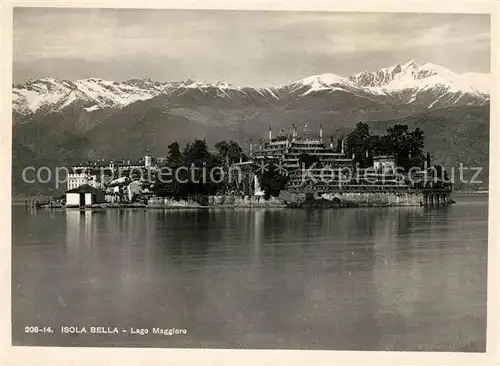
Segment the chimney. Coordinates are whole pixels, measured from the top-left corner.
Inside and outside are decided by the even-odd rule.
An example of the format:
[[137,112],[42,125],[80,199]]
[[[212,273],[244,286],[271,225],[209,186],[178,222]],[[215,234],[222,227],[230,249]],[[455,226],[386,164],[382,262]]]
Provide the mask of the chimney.
[[244,162],[243,161],[243,157],[241,153],[240,155],[240,163]]
[[272,139],[272,129],[270,125],[269,130],[269,141],[273,140]]
[[295,124],[293,124],[292,131],[292,138],[293,140],[296,136],[296,128]]
[[341,139],[341,153],[344,154],[345,154],[345,141],[343,136]]
[[253,144],[252,145],[252,141],[250,138],[249,147],[249,151],[252,152],[252,148]]
[[320,124],[320,130],[319,135],[321,141],[323,138],[323,131],[322,124]]
[[330,148],[333,148],[333,144],[334,138],[333,134],[331,135],[330,144]]

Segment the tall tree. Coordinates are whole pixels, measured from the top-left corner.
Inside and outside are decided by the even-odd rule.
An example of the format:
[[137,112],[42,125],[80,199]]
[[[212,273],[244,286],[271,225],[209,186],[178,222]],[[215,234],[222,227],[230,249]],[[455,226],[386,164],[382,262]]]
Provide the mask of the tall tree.
[[229,165],[233,163],[238,162],[240,158],[246,159],[246,155],[243,154],[243,150],[240,145],[236,142],[232,140],[228,142],[224,140],[216,143],[215,147],[219,156],[224,163]]
[[172,144],[169,159],[172,163],[168,165],[172,170],[172,175],[168,181],[158,182],[155,186],[155,193],[160,196],[169,196],[177,198],[199,197],[211,194],[215,194],[218,188],[218,182],[220,178],[220,172],[213,173],[213,169],[217,166],[220,166],[220,161],[213,155],[209,151],[205,140],[195,140],[191,143],[186,145],[183,154],[179,154],[178,144]]
[[387,135],[388,143],[395,156],[397,166],[401,167],[406,171],[413,167],[422,167],[424,160],[423,150],[424,144],[424,136],[423,131],[417,128],[413,131],[409,131],[408,126],[399,124],[391,127],[387,130]]
[[391,155],[395,153],[391,147],[391,144],[389,140],[389,136],[386,134],[382,135],[372,135],[370,138],[370,149],[373,155]]
[[229,144],[226,142],[228,141],[222,140],[224,141],[220,141],[215,144],[215,147],[222,161],[225,163],[229,153]]
[[182,154],[180,150],[180,146],[177,141],[175,141],[168,146],[169,152],[167,160],[168,165],[171,166],[176,166],[180,164],[182,160]]
[[246,159],[246,157],[240,145],[236,142],[232,140],[228,143],[229,150],[228,148],[228,155],[230,163],[234,163],[239,161],[240,157],[244,159]]
[[412,167],[418,167],[422,168],[425,160],[423,151],[424,147],[424,134],[422,130],[417,128],[409,134],[409,145],[410,163]]
[[346,143],[347,153],[350,155],[354,155],[354,163],[359,163],[360,167],[364,167],[367,166],[366,152],[370,149],[370,132],[369,125],[363,122],[359,122],[354,130],[348,135],[347,134]]

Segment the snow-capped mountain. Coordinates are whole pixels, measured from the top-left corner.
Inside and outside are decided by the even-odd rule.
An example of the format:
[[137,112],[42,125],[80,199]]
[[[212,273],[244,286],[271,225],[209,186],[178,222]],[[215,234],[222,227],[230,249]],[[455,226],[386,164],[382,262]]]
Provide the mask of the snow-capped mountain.
[[147,88],[138,86],[132,82],[126,83],[120,83],[94,78],[79,80],[74,82],[57,80],[53,78],[44,78],[36,80],[30,80],[23,85],[16,86],[13,90],[13,104],[16,111],[21,114],[26,114],[47,108],[50,110],[59,110],[78,102],[88,111],[96,110],[107,107],[115,107],[120,108],[136,101],[149,99],[164,91],[161,85],[155,85],[153,82],[143,81]]
[[383,68],[375,72],[362,72],[350,77],[349,80],[375,94],[385,95],[405,103],[421,102],[431,108],[438,103],[443,105],[442,101],[447,101],[446,105],[455,104],[461,101],[466,102],[460,104],[480,104],[489,101],[488,75],[473,73],[457,74],[439,65],[428,63],[420,65],[413,60],[403,65],[398,64],[388,68]]
[[489,74],[469,73],[457,74],[443,67],[430,63],[420,65],[412,60],[403,65],[399,64],[372,72],[365,71],[346,78],[333,74],[324,74],[305,78],[289,85],[292,90],[301,90],[301,96],[322,92],[345,91],[373,100],[395,104],[415,104],[429,108],[456,105],[480,105],[489,101]]
[[359,89],[358,85],[347,78],[342,77],[338,75],[330,73],[325,73],[327,74],[316,75],[305,78],[292,84],[292,89],[296,90],[304,87],[308,87],[308,90],[304,93],[305,95],[319,91],[330,90],[328,91],[338,90]]
[[78,106],[88,112],[109,108],[120,109],[136,102],[148,100],[158,96],[164,96],[187,103],[207,103],[211,100],[228,101],[224,106],[238,106],[250,104],[285,103],[303,98],[319,98],[328,104],[325,94],[334,103],[338,101],[340,94],[348,94],[350,103],[355,103],[356,97],[360,100],[391,105],[414,105],[425,109],[446,107],[456,105],[481,105],[489,101],[489,75],[476,73],[457,74],[441,66],[429,63],[419,65],[414,60],[402,65],[399,64],[374,71],[365,71],[349,77],[343,77],[332,73],[310,76],[282,87],[270,88],[258,88],[234,86],[225,82],[207,83],[189,80],[180,82],[160,82],[149,79],[134,79],[122,82],[109,81],[98,78],[92,78],[74,81],[57,80],[53,78],[30,80],[24,84],[13,86],[13,110],[20,116],[30,115],[36,112],[49,113],[73,106]]
[[195,90],[207,95],[214,97],[231,99],[236,95],[248,96],[248,94],[253,92],[264,98],[278,99],[272,88],[256,88],[236,87],[224,82],[212,84],[189,80],[180,82],[160,82],[149,79],[133,79],[122,82],[111,81],[98,78],[91,78],[74,81],[58,80],[50,77],[36,80],[30,80],[24,84],[13,86],[13,110],[20,115],[28,115],[38,111],[51,112],[57,111],[73,105],[78,105],[88,112],[106,108],[122,108],[135,102],[148,100],[160,95],[170,95],[179,97],[190,91]]

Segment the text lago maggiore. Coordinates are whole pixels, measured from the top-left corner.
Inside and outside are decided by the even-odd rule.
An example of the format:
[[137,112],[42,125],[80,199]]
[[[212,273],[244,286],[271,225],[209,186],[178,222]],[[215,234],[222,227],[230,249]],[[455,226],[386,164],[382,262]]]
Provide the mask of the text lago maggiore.
[[66,334],[104,334],[102,335],[111,334],[109,335],[118,334],[127,334],[144,336],[149,334],[156,335],[170,336],[175,335],[187,335],[187,329],[154,327],[150,328],[139,328],[131,327],[123,328],[112,326],[61,326],[60,329],[61,333]]

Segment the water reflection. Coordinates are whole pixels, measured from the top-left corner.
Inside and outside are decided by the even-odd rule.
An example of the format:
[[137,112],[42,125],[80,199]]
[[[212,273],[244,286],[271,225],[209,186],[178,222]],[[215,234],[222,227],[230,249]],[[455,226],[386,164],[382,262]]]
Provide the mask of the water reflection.
[[[187,328],[190,336],[165,340],[121,338],[105,338],[112,345],[152,345],[174,347],[217,347],[403,350],[429,349],[470,351],[484,349],[486,289],[486,205],[457,206],[450,209],[389,208],[331,210],[193,210],[179,211],[157,210],[64,211],[57,213],[39,212],[35,218],[24,212],[15,212],[13,260],[13,321],[19,323],[50,320],[53,324],[78,323],[116,324],[120,326]],[[49,342],[69,342],[74,345],[102,344],[103,339],[53,337]],[[42,345],[49,341],[14,331],[14,340]]]

